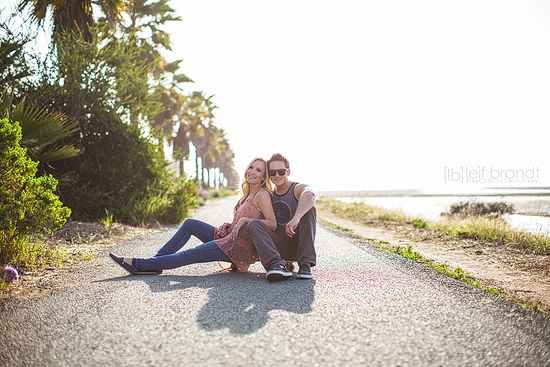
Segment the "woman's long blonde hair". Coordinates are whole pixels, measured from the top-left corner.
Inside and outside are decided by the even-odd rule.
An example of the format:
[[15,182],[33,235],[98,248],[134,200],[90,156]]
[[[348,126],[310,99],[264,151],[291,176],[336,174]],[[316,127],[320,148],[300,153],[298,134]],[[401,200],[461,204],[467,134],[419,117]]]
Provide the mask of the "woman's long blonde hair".
[[265,169],[263,182],[261,183],[260,188],[264,188],[272,197],[273,191],[271,184],[270,178],[269,177],[267,164],[266,160],[260,157],[256,157],[247,165],[242,179],[241,190],[242,195],[234,208],[234,214],[238,209],[246,200],[250,194],[250,185],[247,181],[247,172],[254,162],[259,161],[263,161]]

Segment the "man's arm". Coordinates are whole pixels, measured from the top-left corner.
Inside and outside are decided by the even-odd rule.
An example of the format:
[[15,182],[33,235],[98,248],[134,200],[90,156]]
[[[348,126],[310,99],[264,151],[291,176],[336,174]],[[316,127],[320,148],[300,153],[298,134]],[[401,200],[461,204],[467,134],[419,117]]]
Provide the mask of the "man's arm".
[[315,192],[306,184],[297,184],[294,190],[294,194],[298,201],[298,206],[296,212],[291,220],[286,224],[285,229],[286,234],[291,237],[295,234],[295,230],[299,223],[301,218],[314,206],[316,198]]

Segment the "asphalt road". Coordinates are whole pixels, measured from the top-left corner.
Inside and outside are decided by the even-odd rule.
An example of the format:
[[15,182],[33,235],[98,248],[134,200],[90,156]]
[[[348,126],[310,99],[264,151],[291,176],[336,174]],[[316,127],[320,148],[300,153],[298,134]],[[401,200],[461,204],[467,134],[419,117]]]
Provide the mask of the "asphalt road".
[[[159,276],[128,276],[102,252],[94,265],[81,269],[77,275],[82,283],[40,298],[9,301],[0,313],[0,366],[15,366],[271,366],[280,365],[303,366],[550,366],[550,320],[491,294],[461,283],[408,260],[379,249],[365,242],[350,239],[334,230],[320,225],[317,238],[318,264],[313,270],[314,279],[269,283],[260,264],[254,264],[246,275],[224,271],[215,263],[199,264],[168,271]],[[124,255],[151,256],[174,233],[176,226],[118,244],[112,250]],[[217,225],[230,217],[233,197],[217,200],[199,210],[196,216]]]

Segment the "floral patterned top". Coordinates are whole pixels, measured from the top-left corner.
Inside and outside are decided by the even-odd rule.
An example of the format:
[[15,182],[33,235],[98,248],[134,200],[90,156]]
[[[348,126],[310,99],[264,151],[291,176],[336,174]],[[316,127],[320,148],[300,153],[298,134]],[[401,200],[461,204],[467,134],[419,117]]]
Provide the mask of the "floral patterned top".
[[232,223],[227,227],[221,226],[222,230],[216,228],[216,233],[214,242],[226,253],[239,272],[246,272],[249,266],[259,260],[259,255],[247,231],[246,226],[241,227],[234,243],[230,236],[231,232],[240,219],[244,217],[256,219],[263,219],[263,215],[260,210],[256,207],[252,201],[253,196],[245,200],[235,213]]

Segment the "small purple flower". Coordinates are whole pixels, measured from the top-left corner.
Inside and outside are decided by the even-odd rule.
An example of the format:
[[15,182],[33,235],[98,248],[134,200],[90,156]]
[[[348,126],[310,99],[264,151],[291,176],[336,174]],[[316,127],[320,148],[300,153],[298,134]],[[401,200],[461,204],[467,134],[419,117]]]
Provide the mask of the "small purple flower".
[[206,198],[207,196],[208,198],[209,194],[208,190],[204,189],[205,188],[200,188],[198,191],[199,195],[200,195]]
[[10,266],[8,266],[4,268],[4,280],[11,284],[12,283],[18,280],[18,273],[16,269]]

